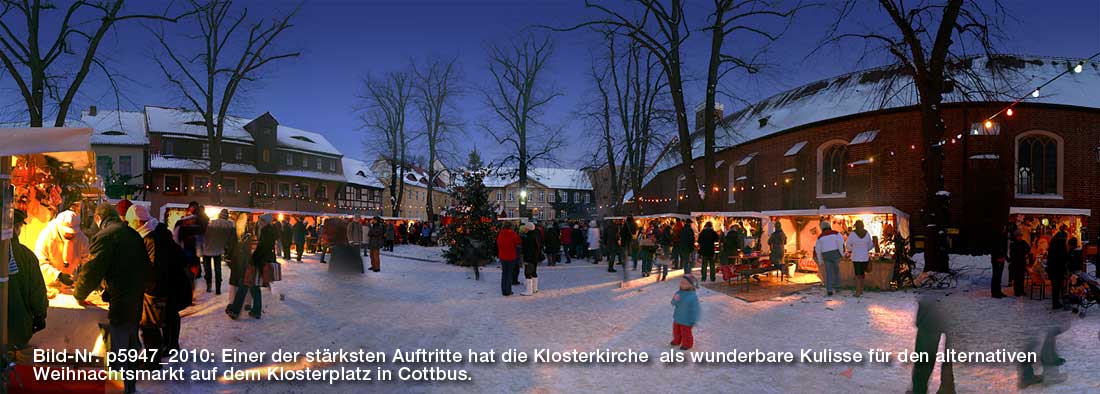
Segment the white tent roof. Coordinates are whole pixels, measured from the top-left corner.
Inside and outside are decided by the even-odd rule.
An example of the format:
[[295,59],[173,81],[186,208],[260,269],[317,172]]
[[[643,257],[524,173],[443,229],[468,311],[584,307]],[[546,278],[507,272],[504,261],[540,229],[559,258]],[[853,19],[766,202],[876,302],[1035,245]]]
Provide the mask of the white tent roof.
[[760,212],[750,211],[735,211],[731,212],[715,211],[695,211],[691,212],[691,217],[706,216],[731,217],[765,218],[769,215],[765,215]]
[[90,138],[93,131],[91,128],[0,128],[0,156],[52,152],[91,151]]
[[1063,208],[1026,207],[1010,207],[1009,214],[1025,214],[1048,215],[1082,216],[1091,216],[1091,209]]
[[872,214],[893,214],[903,218],[909,218],[908,214],[892,206],[870,206],[868,207],[836,208],[804,209],[796,210],[786,210],[764,211],[760,213],[766,216],[770,217],[783,216],[811,216],[834,215],[849,215]]

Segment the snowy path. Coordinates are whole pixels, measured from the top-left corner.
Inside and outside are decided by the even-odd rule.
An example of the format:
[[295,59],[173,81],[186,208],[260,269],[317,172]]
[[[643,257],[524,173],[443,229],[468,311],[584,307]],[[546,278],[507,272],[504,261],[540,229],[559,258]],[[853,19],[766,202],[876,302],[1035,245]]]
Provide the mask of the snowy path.
[[[445,264],[383,256],[382,272],[351,276],[331,276],[315,259],[303,264],[284,264],[284,279],[264,294],[264,319],[229,320],[222,311],[230,296],[202,294],[183,322],[182,344],[187,348],[204,348],[219,352],[224,348],[269,352],[278,348],[304,352],[320,348],[380,350],[392,355],[393,349],[444,348],[460,351],[548,348],[554,350],[632,349],[649,352],[653,361],[647,365],[461,365],[472,373],[472,383],[375,382],[369,385],[261,383],[140,383],[141,392],[298,393],[304,392],[441,393],[562,393],[739,392],[772,393],[805,392],[846,393],[860,392],[901,393],[909,386],[909,365],[814,365],[810,364],[717,366],[660,364],[657,359],[668,347],[672,309],[668,302],[676,287],[676,281],[624,290],[617,287],[622,274],[606,273],[606,266],[586,263],[540,267],[540,294],[534,297],[499,296],[499,269],[492,265],[483,269],[482,281],[474,281],[470,269]],[[748,303],[703,288],[699,294],[704,309],[694,351],[760,350],[797,352],[802,348],[829,348],[839,351],[863,351],[873,347],[895,352],[913,347],[915,293],[870,293],[859,303],[848,297],[825,299],[819,288],[776,301]],[[1006,347],[1013,351],[1021,335],[1052,321],[1048,302],[989,298],[987,289],[956,292],[945,298],[966,306],[966,329],[957,339],[959,348],[990,350]],[[1028,388],[1025,393],[1099,392],[1100,386],[1089,367],[1100,362],[1100,315],[1080,320],[1064,311],[1054,319],[1073,322],[1069,331],[1058,338],[1070,380],[1059,385]],[[1015,392],[1015,368],[1010,365],[955,365],[959,393]],[[439,249],[402,246],[393,253],[428,260],[438,259]],[[938,387],[938,370],[931,387]]]

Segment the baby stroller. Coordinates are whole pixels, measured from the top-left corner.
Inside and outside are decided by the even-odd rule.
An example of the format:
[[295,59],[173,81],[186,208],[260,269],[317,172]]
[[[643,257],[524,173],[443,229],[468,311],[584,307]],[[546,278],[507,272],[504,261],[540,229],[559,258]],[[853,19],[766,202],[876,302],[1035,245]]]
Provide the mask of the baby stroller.
[[1063,304],[1072,308],[1071,310],[1081,318],[1084,318],[1088,309],[1096,305],[1100,302],[1100,289],[1096,280],[1084,272],[1078,272],[1076,273],[1070,273],[1066,281],[1067,285],[1065,294],[1063,297]]

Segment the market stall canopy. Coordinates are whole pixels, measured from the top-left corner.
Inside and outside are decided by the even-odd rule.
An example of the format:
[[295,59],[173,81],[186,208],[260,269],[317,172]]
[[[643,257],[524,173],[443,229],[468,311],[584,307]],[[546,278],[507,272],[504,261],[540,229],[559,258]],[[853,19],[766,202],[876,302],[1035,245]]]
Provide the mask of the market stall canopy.
[[1042,215],[1053,215],[1076,216],[1086,216],[1091,217],[1091,209],[1063,208],[1024,207],[1010,207],[1009,215],[1021,214]]
[[760,212],[750,211],[735,211],[731,212],[709,211],[704,211],[702,212],[692,211],[690,217],[708,216],[735,217],[767,218],[770,215],[766,215]]
[[[686,214],[672,213],[662,213],[660,214],[652,214],[637,216],[634,218],[639,219],[644,219],[667,218],[690,219],[691,215]],[[612,219],[610,217],[606,219]],[[615,217],[616,219],[619,217]]]
[[93,129],[89,128],[0,128],[0,156],[5,156],[49,152],[62,152],[85,151],[91,150],[90,141]]
[[764,215],[769,217],[784,216],[812,216],[835,215],[851,215],[874,214],[892,214],[896,215],[900,218],[909,219],[908,214],[892,206],[872,206],[868,207],[836,208],[803,209],[799,210],[786,210],[766,211],[760,212]]
[[385,216],[381,216],[381,219],[388,221],[421,221],[421,219],[406,217],[397,217]]

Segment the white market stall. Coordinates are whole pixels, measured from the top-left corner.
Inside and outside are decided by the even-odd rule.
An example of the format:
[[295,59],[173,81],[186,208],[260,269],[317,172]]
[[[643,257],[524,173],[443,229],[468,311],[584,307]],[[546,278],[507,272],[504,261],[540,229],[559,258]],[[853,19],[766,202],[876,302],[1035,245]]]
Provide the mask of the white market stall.
[[[17,207],[28,216],[17,241],[32,250],[46,224],[61,211],[72,209],[83,216],[82,222],[90,225],[94,204],[104,200],[102,183],[95,174],[95,157],[90,146],[91,128],[5,128],[0,130],[0,190],[3,194],[0,222],[0,255],[7,256],[13,240],[13,212]],[[46,287],[48,306],[45,329],[34,334],[27,347],[53,350],[72,349],[92,350],[102,357],[104,351],[103,340],[107,319],[107,305],[94,292],[83,305],[73,298],[71,288],[58,284]],[[0,264],[0,322],[2,342],[8,344],[8,292],[9,264]],[[31,360],[20,352],[16,358],[16,379],[22,381],[25,388],[47,383],[35,383],[29,373]],[[102,365],[73,365],[69,366],[102,368]],[[116,382],[99,382],[98,386],[109,385],[117,386]],[[92,226],[84,225],[81,230],[88,231]]]
[[1083,241],[1089,235],[1085,233],[1087,218],[1091,216],[1091,209],[1064,208],[1024,207],[1010,207],[1009,214],[1010,223],[1014,225],[1022,233],[1023,239],[1031,245],[1033,254],[1041,260],[1045,258],[1046,251],[1049,245],[1049,241],[1062,225],[1066,227],[1070,238],[1076,238]]
[[781,227],[788,239],[785,249],[785,259],[795,260],[799,270],[813,272],[818,270],[812,255],[815,243],[820,231],[819,223],[823,220],[829,221],[833,230],[846,235],[853,228],[855,221],[862,220],[868,232],[879,240],[879,251],[881,256],[893,255],[894,246],[892,240],[895,233],[900,233],[901,237],[909,238],[909,214],[891,206],[869,206],[871,207],[833,208],[765,211],[761,213],[770,218],[772,223]]
[[755,248],[759,244],[759,249],[764,256],[771,250],[768,246],[769,235],[773,229],[770,217],[759,212],[747,211],[735,211],[731,212],[719,211],[704,211],[702,212],[692,212],[691,216],[695,219],[695,224],[697,231],[701,230],[707,222],[712,223],[713,229],[723,235],[737,223],[746,230],[745,246]]

